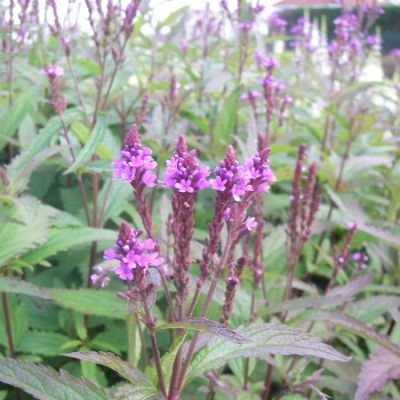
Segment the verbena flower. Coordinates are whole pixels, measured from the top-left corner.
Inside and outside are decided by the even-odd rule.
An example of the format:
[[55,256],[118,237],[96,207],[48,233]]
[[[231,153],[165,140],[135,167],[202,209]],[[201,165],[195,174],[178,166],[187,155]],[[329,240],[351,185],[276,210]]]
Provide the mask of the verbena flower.
[[214,169],[215,178],[210,180],[210,187],[218,192],[222,192],[229,193],[230,197],[239,202],[247,192],[265,192],[269,190],[269,183],[275,181],[276,178],[272,170],[270,169],[267,155],[263,153],[258,153],[253,157],[245,160],[244,164],[239,164],[233,157],[233,162],[228,163],[225,159],[221,161],[220,165]]
[[364,252],[356,252],[352,254],[352,259],[358,263],[358,265],[359,269],[363,269],[362,270],[367,268],[367,264],[369,260],[369,259],[368,255]]
[[164,176],[164,187],[172,189],[181,193],[193,193],[206,188],[209,186],[207,179],[210,173],[209,167],[199,164],[196,157],[196,152],[193,150],[189,152],[186,148],[183,137],[180,137],[177,148],[171,159],[166,162],[167,166]]
[[50,78],[50,79],[54,79],[56,78],[64,75],[64,71],[62,67],[58,66],[54,66],[50,64],[48,66],[44,68],[39,71],[41,74],[46,76]]
[[287,22],[286,20],[281,18],[278,14],[274,13],[270,15],[270,16],[268,19],[269,24],[277,28],[284,28],[287,26]]
[[367,38],[367,42],[369,46],[376,46],[380,44],[380,38],[378,36],[374,35],[369,35]]
[[140,240],[139,237],[141,233],[130,228],[130,227],[126,222],[122,222],[121,225],[118,238],[115,247],[105,250],[104,255],[104,259],[110,261],[115,260],[119,262],[119,265],[114,269],[114,273],[122,280],[129,281],[134,281],[137,283],[141,283],[149,267],[159,267],[163,265],[163,260],[156,249],[156,243],[150,239]]
[[61,94],[60,86],[59,85],[58,78],[64,74],[63,68],[59,66],[48,65],[47,67],[39,71],[40,74],[47,76],[50,86],[50,90],[52,99],[51,101],[54,109],[58,115],[62,115],[66,107],[66,103],[63,98]]
[[238,176],[237,181],[232,190],[233,196],[236,201],[240,201],[240,198],[247,192],[267,192],[270,188],[269,183],[277,180],[269,166],[268,153],[266,150],[261,152],[257,152],[254,157],[248,158],[246,159],[244,164],[238,167]]
[[248,231],[251,231],[257,227],[257,223],[254,217],[248,217],[245,221],[244,225]]
[[392,49],[390,53],[391,56],[395,58],[400,58],[400,49],[398,48],[394,48],[396,49]]
[[144,147],[141,145],[139,137],[137,133],[137,126],[133,124],[124,141],[124,146],[120,153],[120,158],[113,162],[113,166],[115,167],[114,178],[123,180],[133,185],[142,185],[148,187],[154,187],[156,183],[156,176],[152,171],[158,166],[152,155],[152,150],[148,147]]

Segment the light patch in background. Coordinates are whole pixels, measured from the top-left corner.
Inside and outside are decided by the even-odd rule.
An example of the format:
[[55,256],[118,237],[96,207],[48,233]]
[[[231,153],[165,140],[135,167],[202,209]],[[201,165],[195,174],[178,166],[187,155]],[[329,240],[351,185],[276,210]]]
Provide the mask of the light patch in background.
[[[211,11],[221,11],[220,0],[213,0],[209,1],[203,0],[149,0],[142,3],[149,3],[152,14],[152,23],[155,25],[166,18],[172,13],[186,6],[193,10],[205,10],[208,6]],[[59,15],[61,21],[66,21],[68,17],[68,8],[70,8],[70,16],[71,22],[76,22],[79,27],[84,31],[90,31],[88,19],[88,14],[84,0],[77,0],[71,3],[66,0],[56,0],[57,7]],[[263,16],[267,16],[276,11],[275,5],[280,0],[262,0],[258,2],[265,7]],[[46,11],[46,0],[40,0],[39,3],[43,18]],[[228,6],[234,10],[237,5],[237,0],[227,0]],[[266,33],[266,23],[260,26],[260,33]],[[126,7],[130,0],[121,0],[122,7]],[[52,20],[51,12],[47,14],[50,21]],[[108,0],[103,0],[104,6]],[[254,4],[258,3],[254,0]]]

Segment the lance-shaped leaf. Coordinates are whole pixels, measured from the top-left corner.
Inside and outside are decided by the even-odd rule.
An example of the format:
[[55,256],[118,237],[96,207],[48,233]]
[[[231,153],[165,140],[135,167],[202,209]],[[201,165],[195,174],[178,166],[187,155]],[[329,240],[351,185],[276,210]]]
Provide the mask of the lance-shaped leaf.
[[364,365],[358,379],[358,387],[354,399],[357,400],[368,400],[372,394],[378,392],[392,381],[400,379],[400,357],[385,349],[378,349]]
[[318,311],[307,316],[315,320],[320,320],[329,322],[341,327],[354,333],[379,345],[388,350],[396,354],[400,357],[400,346],[390,341],[388,337],[379,333],[373,328],[367,326],[361,322],[353,318],[341,313]]
[[338,352],[330,346],[322,343],[320,339],[314,337],[302,330],[283,325],[268,324],[260,323],[255,323],[245,327],[241,327],[236,330],[239,334],[251,340],[251,342],[243,344],[237,344],[218,338],[214,339],[204,348],[197,353],[189,367],[187,379],[191,379],[195,377],[225,365],[227,360],[244,357],[262,357],[275,354],[286,355],[296,355],[317,357],[334,361],[346,362],[350,359]]
[[103,140],[106,132],[107,123],[106,122],[106,115],[100,114],[97,122],[88,140],[80,152],[75,161],[64,173],[67,174],[75,171],[84,165],[88,161],[89,161]]
[[45,259],[69,248],[77,245],[88,244],[94,241],[111,241],[115,240],[115,232],[107,229],[100,229],[85,227],[65,227],[61,228],[52,228],[49,233],[47,241],[40,247],[33,250],[24,255],[23,260],[33,265],[44,260]]
[[306,309],[310,308],[315,309],[323,307],[332,307],[340,305],[352,299],[352,297],[364,289],[372,280],[372,275],[368,275],[356,279],[353,281],[341,287],[336,288],[332,290],[325,296],[313,296],[290,300],[276,304],[272,304],[262,311],[261,315],[274,313],[278,313],[284,311],[289,311]]
[[151,388],[147,386],[141,386],[123,385],[117,389],[116,393],[112,396],[111,400],[152,400],[159,399],[159,394],[156,390]]
[[47,289],[50,295],[56,303],[62,306],[84,314],[102,316],[117,319],[121,319],[125,320],[127,312],[125,305],[113,292],[105,290],[99,291],[84,289],[77,290],[71,289]]
[[64,371],[57,372],[56,370],[48,367],[18,360],[10,359],[2,359],[0,362],[0,381],[7,384],[12,385],[25,391],[37,399],[42,400],[109,400],[109,395],[106,389],[100,387],[91,381],[84,378],[76,378]]
[[18,347],[18,350],[22,352],[27,353],[49,356],[57,356],[60,354],[62,346],[70,341],[69,337],[58,333],[42,331],[33,330],[26,334],[23,338]]
[[224,103],[221,110],[216,122],[215,129],[213,137],[213,144],[212,148],[217,150],[217,154],[223,154],[222,147],[224,147],[220,145],[225,145],[231,142],[231,137],[235,125],[238,105],[240,93],[240,89],[236,88],[227,98]]
[[158,326],[156,330],[158,331],[166,329],[184,329],[195,330],[205,332],[209,332],[224,339],[232,342],[241,344],[251,342],[251,340],[243,336],[237,332],[219,323],[202,318],[185,318],[181,321],[176,322],[172,323],[169,323]]
[[65,354],[65,356],[85,361],[104,366],[113,370],[121,376],[135,385],[147,386],[151,386],[152,384],[149,378],[147,377],[139,370],[130,363],[123,360],[118,356],[108,352],[100,352],[91,351],[87,352],[76,352]]
[[51,299],[50,295],[49,295],[45,289],[34,285],[28,282],[17,279],[5,277],[0,278],[0,292],[12,293],[23,294],[31,296],[38,297],[44,299]]
[[25,117],[30,111],[36,95],[36,93],[32,91],[23,91],[14,101],[9,111],[4,113],[3,114],[0,120],[0,151],[6,144],[8,139],[13,136],[15,132]]
[[[40,152],[48,147],[53,137],[62,131],[62,124],[58,115],[49,120],[45,126],[36,137],[33,141],[31,146],[25,151],[20,154],[15,160],[15,167],[18,171],[20,169],[28,163]],[[82,119],[83,115],[81,110],[75,108],[71,108],[66,110],[63,116],[64,122],[65,124],[69,124],[70,122],[75,120]]]

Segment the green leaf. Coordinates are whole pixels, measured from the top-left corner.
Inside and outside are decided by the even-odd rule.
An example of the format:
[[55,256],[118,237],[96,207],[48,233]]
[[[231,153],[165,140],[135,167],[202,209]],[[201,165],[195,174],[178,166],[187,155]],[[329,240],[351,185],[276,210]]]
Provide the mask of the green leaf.
[[[9,314],[14,345],[17,351],[19,350],[19,346],[23,341],[25,337],[28,332],[28,319],[27,310],[25,304],[21,303],[17,299],[14,295],[7,295]],[[7,331],[2,311],[0,314],[0,342],[4,347],[8,348],[8,338]],[[3,298],[0,298],[0,306],[2,306]]]
[[145,386],[139,386],[126,385],[119,387],[114,395],[111,400],[152,400],[159,399],[159,394],[156,389]]
[[51,299],[51,298],[45,289],[39,287],[32,284],[28,282],[17,279],[6,277],[2,277],[0,280],[0,292],[22,294],[36,297],[44,299]]
[[0,266],[6,262],[41,244],[47,240],[48,230],[52,217],[56,214],[56,210],[50,207],[43,205],[36,199],[30,196],[25,196],[18,199],[13,207],[10,211],[11,217],[22,220],[23,224],[16,224],[11,222],[0,224]]
[[232,92],[226,100],[219,115],[217,119],[214,133],[213,138],[213,148],[217,149],[217,155],[222,157],[227,145],[232,141],[232,135],[236,120],[237,114],[238,105],[240,93],[240,89],[238,88]]
[[27,188],[30,178],[33,172],[48,159],[62,151],[62,146],[53,147],[47,148],[36,154],[29,162],[24,164],[20,168],[19,157],[16,157],[13,161],[7,168],[7,173],[10,180],[10,189],[12,193],[16,194],[20,193]]
[[20,388],[37,399],[42,400],[109,400],[109,396],[106,390],[98,386],[89,380],[82,378],[76,378],[64,371],[58,372],[51,368],[23,361],[11,359],[0,360],[0,381],[7,384]]
[[[62,129],[62,123],[57,115],[49,120],[44,128],[40,132],[33,142],[30,148],[23,152],[18,158],[16,164],[16,168],[20,169],[32,160],[34,156],[41,152],[43,150],[47,148],[53,137],[59,133]],[[64,114],[64,121],[67,125],[72,121],[82,118],[82,113],[80,110],[73,108],[66,110]]]
[[347,313],[358,320],[363,322],[367,324],[374,322],[377,318],[394,309],[398,309],[400,306],[400,296],[389,296],[380,295],[376,296],[372,296],[356,302],[349,304],[346,310]]
[[33,265],[38,263],[49,257],[75,246],[90,243],[94,241],[111,241],[115,240],[115,232],[110,230],[85,227],[66,227],[62,228],[52,228],[45,243],[40,247],[25,254],[23,260]]
[[50,295],[56,303],[62,306],[84,314],[102,316],[112,318],[125,320],[127,312],[125,304],[118,298],[114,292],[104,290],[98,291],[86,289],[75,290],[73,289],[47,289]]
[[[90,136],[90,131],[88,127],[84,124],[79,121],[75,121],[71,126],[71,130],[75,137],[83,144],[87,143]],[[103,142],[97,147],[96,153],[101,159],[109,161],[113,159],[113,154]]]
[[169,351],[162,357],[161,361],[161,365],[165,381],[169,385],[170,381],[172,374],[174,363],[178,352],[186,338],[186,334],[181,334],[176,336],[171,346]]
[[137,366],[139,362],[141,353],[141,344],[139,328],[137,322],[137,315],[132,311],[128,313],[126,320],[127,333],[128,345],[128,361],[135,366]]
[[192,361],[188,370],[187,381],[196,377],[225,365],[227,360],[245,357],[260,357],[277,354],[284,355],[296,355],[317,357],[334,361],[346,362],[350,359],[338,352],[330,346],[322,343],[320,339],[314,337],[302,330],[283,325],[268,324],[262,323],[254,323],[246,327],[240,327],[236,331],[243,336],[251,340],[251,343],[241,344],[236,344],[220,338],[211,340],[206,347],[201,350],[197,353]]
[[189,6],[184,6],[169,14],[167,18],[160,24],[160,27],[172,25],[176,19],[183,15],[187,10],[188,10]]
[[29,334],[26,334],[20,344],[18,350],[22,352],[47,356],[54,356],[59,355],[62,350],[62,346],[70,340],[67,336],[58,333],[41,331],[30,331]]
[[288,311],[311,308],[315,309],[327,306],[331,307],[343,304],[351,300],[353,296],[359,292],[369,284],[372,279],[372,275],[368,275],[354,280],[348,284],[334,289],[324,296],[313,296],[294,299],[270,305],[261,311],[260,315],[279,313],[283,311]]
[[374,328],[366,326],[361,322],[353,318],[341,313],[317,311],[317,312],[310,314],[309,317],[314,320],[320,320],[329,322],[341,327],[377,344],[382,347],[394,353],[400,357],[400,346],[390,341],[388,337],[377,332]]
[[231,329],[226,327],[222,324],[202,318],[186,318],[181,321],[161,325],[156,328],[156,331],[167,329],[190,329],[205,332],[209,332],[226,340],[241,344],[251,342],[250,340]]
[[34,99],[35,99],[36,95],[33,91],[28,91],[21,94],[14,98],[14,101],[11,109],[4,113],[4,114],[0,121],[0,150],[4,148],[7,143],[7,139],[13,136],[17,129],[24,119],[27,114],[31,111]]
[[90,362],[96,364],[104,366],[111,369],[116,372],[122,377],[130,382],[135,385],[148,386],[152,386],[150,379],[144,375],[141,371],[136,368],[131,364],[123,360],[118,356],[108,352],[99,352],[92,351],[88,352],[76,352],[65,354],[65,356],[73,358]]
[[97,122],[88,140],[80,152],[75,161],[64,173],[67,174],[73,172],[82,167],[85,163],[91,159],[91,158],[96,152],[103,140],[106,132],[107,126],[107,120],[105,115],[99,114]]

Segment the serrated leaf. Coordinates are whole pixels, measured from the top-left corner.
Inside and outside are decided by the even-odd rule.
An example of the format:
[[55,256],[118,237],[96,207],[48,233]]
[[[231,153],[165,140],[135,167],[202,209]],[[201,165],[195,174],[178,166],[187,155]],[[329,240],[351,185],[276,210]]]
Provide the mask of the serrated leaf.
[[50,295],[56,303],[64,307],[84,314],[102,316],[117,319],[121,319],[125,320],[127,312],[123,301],[118,298],[114,292],[104,290],[98,291],[86,289],[75,290],[73,289],[47,289]]
[[227,327],[222,324],[202,318],[186,318],[181,321],[161,325],[156,328],[157,331],[168,329],[184,329],[195,330],[205,332],[209,332],[226,340],[241,344],[250,342],[252,341],[244,337],[237,332]]
[[125,385],[118,388],[116,392],[112,398],[112,400],[151,400],[159,398],[159,393],[154,389],[150,388],[147,386],[139,386]]
[[19,346],[18,350],[22,352],[47,356],[55,356],[60,354],[62,346],[70,340],[67,336],[58,333],[41,331],[30,331],[29,334],[25,335]]
[[211,340],[206,347],[199,351],[191,362],[188,372],[188,380],[225,365],[226,361],[232,359],[246,357],[260,357],[277,354],[284,355],[296,355],[317,357],[334,361],[346,362],[350,359],[338,352],[330,346],[323,343],[318,339],[299,329],[295,329],[288,326],[262,323],[254,323],[246,327],[239,327],[236,331],[243,336],[251,340],[251,343],[241,344],[236,344],[219,338]]
[[17,279],[6,277],[2,277],[0,280],[0,292],[22,294],[36,297],[44,299],[51,299],[50,295],[49,295],[45,289],[34,285],[28,282]]
[[326,296],[317,296],[305,297],[282,302],[277,304],[272,304],[262,311],[260,315],[276,313],[284,311],[290,311],[310,308],[315,309],[327,306],[332,307],[343,304],[352,299],[353,296],[358,293],[370,283],[372,279],[372,275],[368,275],[356,279],[348,284],[331,290]]
[[139,370],[131,364],[123,360],[116,355],[108,352],[99,352],[92,351],[88,352],[76,352],[65,354],[65,356],[73,358],[90,362],[96,364],[104,366],[113,370],[121,376],[135,385],[147,386],[151,386],[152,384],[149,378],[147,377]]
[[379,349],[372,354],[370,358],[363,366],[360,374],[358,378],[358,387],[355,395],[354,400],[368,400],[372,394],[378,392],[392,381],[400,379],[400,357],[385,349]]
[[33,91],[29,91],[20,94],[15,98],[10,110],[5,113],[2,117],[0,121],[0,150],[3,149],[7,142],[6,138],[7,139],[13,136],[19,126],[25,117],[30,111],[32,107],[35,94]]
[[45,242],[48,234],[48,230],[51,220],[55,215],[57,211],[50,207],[43,205],[36,198],[29,196],[25,196],[18,199],[13,209],[10,216],[19,220],[23,219],[24,224],[15,224],[11,222],[5,223],[0,225],[0,266],[9,260],[17,257],[29,250]]
[[76,245],[80,245],[93,242],[94,241],[115,241],[115,232],[110,230],[85,227],[65,227],[63,228],[52,228],[45,243],[40,247],[27,253],[23,256],[24,261],[33,265],[38,263],[51,256],[68,249]]
[[52,368],[18,360],[10,359],[0,360],[0,381],[7,384],[20,388],[37,399],[42,400],[109,400],[109,396],[106,390],[98,386],[89,380],[82,378],[76,378],[64,371],[58,372]]
[[106,132],[107,126],[107,120],[105,115],[100,114],[96,124],[86,143],[79,153],[75,161],[64,173],[67,174],[75,171],[83,166],[86,162],[90,160],[92,156],[96,151],[99,146],[102,142],[104,138]]

